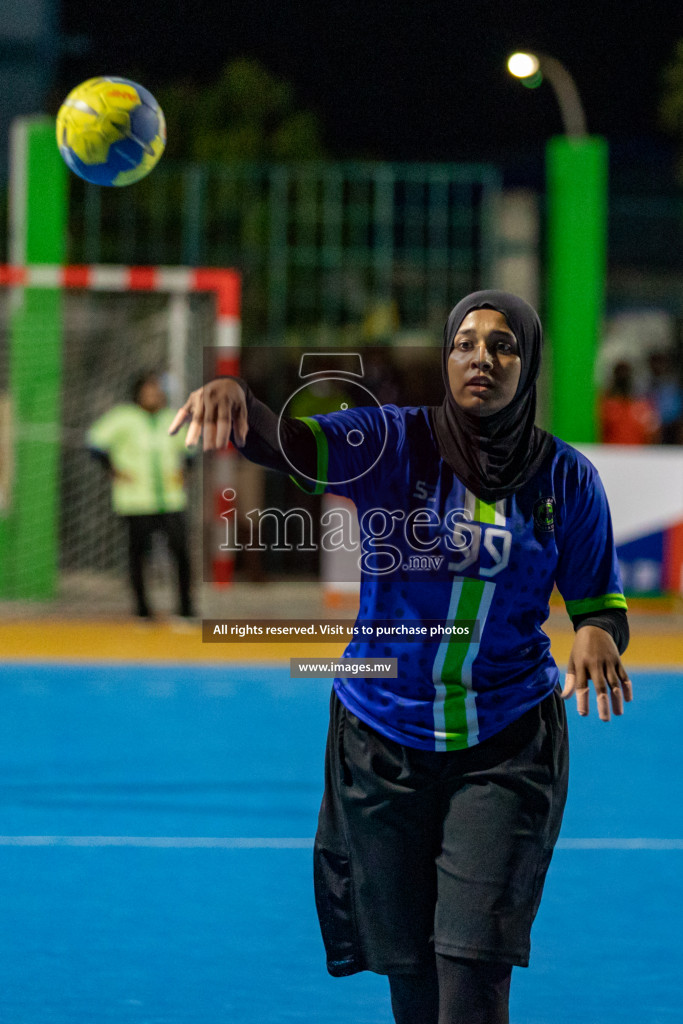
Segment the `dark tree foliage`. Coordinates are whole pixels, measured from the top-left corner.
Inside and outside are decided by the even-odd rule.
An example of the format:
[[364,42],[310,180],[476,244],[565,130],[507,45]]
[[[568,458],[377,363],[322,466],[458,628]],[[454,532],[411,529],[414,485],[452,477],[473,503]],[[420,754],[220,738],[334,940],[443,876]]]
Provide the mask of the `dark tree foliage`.
[[160,90],[157,97],[165,113],[168,127],[167,156],[197,162],[267,161],[274,162],[325,158],[320,124],[314,112],[298,108],[294,91],[290,84],[275,77],[258,61],[243,56],[227,64],[215,82],[201,86],[191,81],[182,81]]
[[680,148],[679,165],[679,176],[683,181],[683,39],[676,44],[673,58],[666,67],[662,76],[663,84],[659,108],[662,125],[678,142]]

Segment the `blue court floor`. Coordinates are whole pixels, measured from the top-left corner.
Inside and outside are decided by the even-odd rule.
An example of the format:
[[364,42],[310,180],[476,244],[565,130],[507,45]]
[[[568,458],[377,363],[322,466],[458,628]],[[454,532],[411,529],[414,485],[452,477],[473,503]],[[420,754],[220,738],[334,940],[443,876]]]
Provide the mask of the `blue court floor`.
[[[311,848],[320,797],[329,687],[326,682],[289,680],[287,668],[14,665],[0,669],[0,1024],[266,1024],[391,1024],[386,979],[368,974],[335,981],[326,974],[312,895]],[[572,777],[567,815],[535,928],[531,968],[513,973],[512,1024],[660,1024],[683,1020],[680,920],[683,903],[683,774],[679,741],[683,716],[683,674],[634,672],[636,699],[622,719],[600,724],[595,713],[581,721],[571,705]]]

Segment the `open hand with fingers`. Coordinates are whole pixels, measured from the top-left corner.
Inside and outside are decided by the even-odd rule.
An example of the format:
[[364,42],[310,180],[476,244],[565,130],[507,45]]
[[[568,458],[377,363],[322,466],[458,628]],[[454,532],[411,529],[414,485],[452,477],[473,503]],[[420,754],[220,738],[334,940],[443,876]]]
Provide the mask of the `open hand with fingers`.
[[623,665],[615,642],[606,630],[594,625],[586,625],[578,629],[570,655],[562,697],[566,699],[575,693],[579,715],[586,716],[589,712],[589,691],[588,682],[592,679],[596,692],[598,713],[601,720],[609,721],[611,717],[610,706],[615,715],[622,715],[624,702],[630,702],[633,697],[632,684]]
[[231,438],[240,449],[245,444],[248,431],[247,406],[245,392],[238,382],[230,377],[215,380],[192,392],[187,400],[175,417],[169,429],[169,434],[176,434],[183,424],[189,422],[186,440],[187,447],[197,444],[203,434],[203,447],[204,451],[226,448]]

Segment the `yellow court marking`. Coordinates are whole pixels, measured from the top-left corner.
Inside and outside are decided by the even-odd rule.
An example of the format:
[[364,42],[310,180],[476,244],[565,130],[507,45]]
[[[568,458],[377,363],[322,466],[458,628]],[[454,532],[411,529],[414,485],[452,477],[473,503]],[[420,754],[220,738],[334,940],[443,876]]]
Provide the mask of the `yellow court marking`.
[[[637,633],[632,622],[631,627],[631,639],[627,650],[622,657],[626,669],[662,667],[683,669],[683,637],[676,632],[648,633]],[[559,666],[566,666],[574,636],[573,631],[545,630],[551,638],[552,653]]]
[[[200,625],[179,627],[169,623],[139,625],[128,620],[75,621],[49,620],[11,620],[0,622],[0,661],[53,662],[134,662],[228,664],[238,662],[285,662],[292,657],[337,657],[343,652],[344,643],[297,643],[295,639],[280,643],[202,643]],[[646,630],[637,621],[632,623],[632,640],[623,660],[627,667],[683,667],[683,633],[674,629]],[[566,628],[547,628],[555,658],[559,665],[566,665],[574,633]]]
[[280,643],[202,643],[200,625],[176,625],[168,623],[138,624],[129,620],[77,621],[36,620],[0,622],[0,661],[152,662],[228,664],[232,662],[263,661],[283,662],[292,657],[335,657],[343,652],[344,644],[298,643],[291,641]]

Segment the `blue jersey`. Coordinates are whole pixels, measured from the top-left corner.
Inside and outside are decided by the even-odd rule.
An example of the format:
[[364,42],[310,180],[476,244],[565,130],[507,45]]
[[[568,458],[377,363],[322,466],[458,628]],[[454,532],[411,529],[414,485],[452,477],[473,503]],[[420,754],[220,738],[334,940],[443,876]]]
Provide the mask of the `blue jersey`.
[[346,497],[355,503],[361,528],[361,584],[358,622],[452,623],[477,621],[469,641],[447,632],[396,639],[358,636],[345,649],[345,657],[398,658],[397,679],[345,678],[333,682],[339,698],[349,710],[386,737],[412,747],[443,751],[469,747],[496,733],[547,696],[557,686],[559,675],[543,625],[549,614],[549,598],[556,583],[570,615],[626,606],[617,563],[608,503],[597,471],[584,456],[556,437],[554,450],[536,474],[513,495],[489,505],[469,491],[440,457],[426,408],[364,407],[304,419],[316,436],[318,463],[316,488]]

